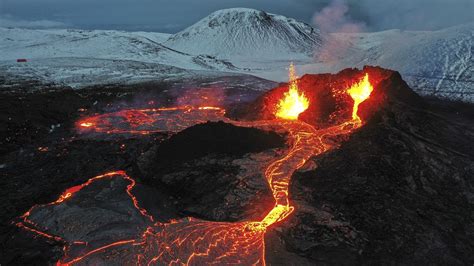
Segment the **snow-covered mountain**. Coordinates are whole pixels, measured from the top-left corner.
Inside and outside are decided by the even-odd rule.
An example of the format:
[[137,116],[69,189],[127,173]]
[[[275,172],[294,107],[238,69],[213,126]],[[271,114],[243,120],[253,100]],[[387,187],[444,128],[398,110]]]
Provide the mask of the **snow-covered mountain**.
[[192,54],[208,54],[224,59],[256,58],[261,59],[285,59],[289,60],[304,57],[312,56],[313,52],[321,43],[320,32],[309,25],[286,17],[252,9],[242,8],[232,8],[217,11],[204,18],[193,25],[178,33],[171,36],[164,44],[175,49]]
[[[458,26],[436,31],[407,31],[393,30],[370,33],[335,33],[322,38],[318,30],[296,20],[251,9],[238,8],[217,11],[184,30],[173,35],[158,33],[139,32],[66,30],[40,30],[0,28],[0,89],[2,80],[8,80],[9,85],[15,79],[30,79],[79,87],[93,84],[138,82],[146,80],[180,79],[195,75],[225,75],[229,72],[252,75],[276,81],[287,81],[287,67],[290,61],[294,62],[300,74],[311,73],[336,72],[348,67],[362,67],[366,65],[376,65],[399,71],[412,88],[420,94],[474,102],[474,23]],[[16,63],[17,58],[27,58],[29,63]],[[332,56],[320,56],[328,51]]]
[[[458,26],[431,32],[421,32],[415,33],[395,31],[389,37],[373,50],[369,50],[363,53],[371,64],[378,65],[391,68],[401,72],[412,88],[421,94],[426,95],[442,96],[454,99],[462,99],[474,102],[474,23]],[[377,55],[371,59],[373,52]]]
[[230,63],[203,55],[190,55],[164,46],[160,42],[167,38],[168,34],[157,33],[108,31],[96,30],[92,31],[80,30],[39,30],[0,28],[0,49],[1,53],[0,60],[14,60],[18,58],[26,58],[31,60],[53,58],[67,58],[65,57],[104,59],[129,60],[151,63],[158,63],[176,67],[194,70],[229,70],[233,68]]
[[346,49],[336,61],[324,60],[317,63],[313,63],[302,66],[301,70],[308,73],[319,72],[335,72],[348,67],[356,67],[360,68],[366,65],[375,65],[399,71],[411,87],[420,94],[474,102],[474,22],[437,31],[407,31],[393,30],[371,33],[346,34],[338,33],[332,35],[334,43]]
[[[79,88],[95,84],[124,83],[130,83],[155,80],[183,79],[198,75],[203,76],[215,76],[236,69],[231,63],[205,55],[192,55],[169,48],[160,43],[169,38],[170,34],[143,32],[132,32],[93,30],[37,30],[14,28],[0,28],[0,75],[1,87],[10,88],[11,84],[22,83],[26,80],[34,80],[46,84],[58,84]],[[19,58],[26,58],[28,63],[16,63]]]

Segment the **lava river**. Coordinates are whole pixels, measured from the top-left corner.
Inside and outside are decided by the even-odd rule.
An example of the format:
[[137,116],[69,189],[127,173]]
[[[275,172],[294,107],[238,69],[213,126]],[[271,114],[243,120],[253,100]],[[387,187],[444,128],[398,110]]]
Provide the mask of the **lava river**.
[[[58,265],[80,264],[107,265],[115,264],[162,265],[191,265],[218,264],[265,265],[265,232],[277,223],[288,217],[294,210],[288,195],[290,179],[295,171],[303,166],[310,157],[319,155],[333,148],[335,144],[328,144],[323,140],[327,137],[348,134],[364,124],[356,114],[352,119],[335,126],[318,130],[306,123],[298,120],[279,119],[260,121],[234,121],[224,117],[225,110],[217,107],[193,107],[187,106],[172,108],[131,110],[90,117],[79,121],[77,125],[81,131],[112,134],[121,133],[146,134],[152,132],[177,132],[190,126],[210,120],[219,120],[239,126],[278,130],[287,132],[289,148],[284,156],[269,163],[265,170],[264,175],[272,191],[275,202],[274,208],[261,221],[225,222],[206,221],[194,218],[185,218],[164,223],[158,222],[143,208],[132,193],[136,182],[123,171],[112,172],[90,179],[87,183],[67,189],[56,202],[34,206],[22,216],[18,226],[37,234],[64,242],[64,257],[58,261]],[[136,237],[122,239],[108,243],[88,243],[85,239],[75,238],[70,232],[66,238],[58,231],[51,230],[47,224],[42,224],[39,213],[53,207],[67,208],[65,204],[93,184],[102,181],[113,182],[123,182],[123,188],[130,203],[130,208],[143,222],[142,232]],[[117,123],[121,124],[126,123],[127,127],[116,128]],[[353,109],[362,101],[358,99]],[[80,229],[68,228],[68,232]]]

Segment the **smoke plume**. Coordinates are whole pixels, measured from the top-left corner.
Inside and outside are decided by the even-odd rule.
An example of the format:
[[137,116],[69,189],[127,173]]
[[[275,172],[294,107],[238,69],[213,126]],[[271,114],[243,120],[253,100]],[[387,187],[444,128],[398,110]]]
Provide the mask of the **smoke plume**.
[[345,55],[349,47],[349,43],[342,40],[331,34],[335,32],[354,33],[365,31],[366,27],[364,23],[360,22],[354,21],[348,16],[349,7],[346,1],[342,0],[332,0],[328,6],[324,7],[321,11],[316,13],[313,18],[313,23],[321,31],[323,39],[323,46],[315,52],[315,59],[318,61],[325,61],[325,62],[337,60]]

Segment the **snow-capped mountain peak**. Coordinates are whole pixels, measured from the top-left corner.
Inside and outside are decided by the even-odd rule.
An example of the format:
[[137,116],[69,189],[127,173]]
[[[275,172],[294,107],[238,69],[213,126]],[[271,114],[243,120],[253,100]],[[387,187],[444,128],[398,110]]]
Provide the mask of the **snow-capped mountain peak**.
[[307,24],[294,19],[257,10],[245,8],[232,8],[217,11],[204,18],[193,25],[178,33],[171,36],[165,43],[166,45],[191,54],[208,54],[228,59],[233,58],[263,58],[286,59],[311,55],[315,48],[319,47],[321,43],[320,31]]

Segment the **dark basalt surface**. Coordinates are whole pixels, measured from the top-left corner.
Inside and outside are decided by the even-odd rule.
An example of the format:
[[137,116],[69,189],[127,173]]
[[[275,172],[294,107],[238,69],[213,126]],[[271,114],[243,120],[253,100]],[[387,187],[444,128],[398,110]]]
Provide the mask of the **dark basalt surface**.
[[[0,93],[0,185],[2,191],[0,195],[0,265],[43,265],[54,264],[62,255],[62,244],[32,234],[16,227],[13,223],[34,204],[45,204],[56,200],[63,191],[70,187],[84,183],[90,178],[113,170],[124,170],[138,182],[135,191],[140,197],[140,204],[161,221],[182,217],[181,210],[172,207],[177,200],[165,190],[148,186],[142,184],[137,164],[139,158],[169,136],[167,134],[104,136],[78,135],[74,128],[74,124],[80,117],[98,113],[111,112],[127,108],[151,108],[161,106],[172,106],[178,104],[200,104],[201,96],[205,96],[208,104],[211,99],[217,104],[223,104],[236,99],[247,101],[255,98],[259,92],[251,89],[256,85],[245,79],[243,83],[236,77],[220,78],[217,94],[212,88],[212,80],[192,80],[192,86],[185,82],[176,84],[164,83],[150,83],[125,86],[106,86],[77,90],[66,88],[48,88],[30,93],[27,87],[10,91],[4,90]],[[273,86],[274,82],[268,82],[267,86]]]
[[210,154],[225,155],[229,155],[239,157],[247,153],[257,153],[272,148],[279,148],[285,145],[284,138],[273,132],[268,132],[253,128],[240,127],[220,121],[221,122],[209,122],[191,127],[182,131],[160,144],[152,170],[156,171],[160,171],[163,167],[167,168],[171,165],[176,164],[181,164],[187,161],[200,158]]
[[[421,98],[411,91],[396,72],[382,70],[388,74],[377,87],[369,101],[362,104],[360,114],[367,122],[362,128],[345,138],[326,140],[341,142],[340,148],[311,159],[308,165],[317,165],[317,169],[305,167],[293,176],[290,188],[290,199],[297,209],[288,219],[270,229],[266,236],[266,260],[269,265],[439,264],[446,265],[472,265],[474,261],[474,150],[474,109],[473,105]],[[266,205],[251,205],[256,201],[272,203],[266,183],[262,180],[258,167],[281,154],[278,149],[282,143],[281,137],[260,131],[247,135],[244,145],[239,142],[240,133],[215,145],[209,134],[234,135],[228,125],[212,123],[192,128],[170,139],[165,133],[142,136],[117,136],[104,138],[77,136],[72,124],[82,115],[145,105],[152,99],[159,104],[172,104],[180,94],[178,90],[170,90],[169,84],[149,84],[120,88],[99,88],[78,91],[60,90],[31,93],[13,92],[0,94],[1,121],[0,188],[0,265],[46,265],[55,263],[62,255],[62,245],[16,228],[10,223],[34,204],[54,201],[66,188],[83,183],[89,178],[113,170],[122,169],[138,181],[136,192],[143,207],[161,221],[190,215],[215,220],[239,220],[265,213]],[[333,86],[346,82],[335,75],[304,75],[309,90],[321,82],[332,81]],[[307,119],[319,118],[318,123],[334,123],[327,111],[334,107],[326,104],[305,115]],[[256,114],[263,98],[258,98],[257,103],[235,106],[230,116],[245,118],[241,113]],[[244,88],[238,91],[226,92],[228,98],[248,95]],[[186,157],[165,155],[177,148],[175,155],[195,149]],[[361,74],[356,70],[345,70],[342,75]],[[261,136],[267,142],[254,146]],[[248,91],[249,98],[255,98],[255,91]],[[313,95],[332,96],[321,91]],[[187,147],[186,141],[200,139],[204,142],[191,141]],[[160,161],[170,163],[161,166]]]
[[268,149],[281,148],[285,146],[284,138],[273,132],[268,132],[253,128],[239,127],[222,122],[206,122],[208,123],[193,126],[180,132],[153,148],[139,159],[139,166],[145,183],[165,190],[178,200],[174,206],[184,215],[189,215],[208,220],[226,221],[247,220],[257,220],[262,218],[270,211],[274,204],[273,196],[265,179],[262,174],[261,165],[250,165],[254,173],[249,176],[245,168],[260,158],[263,165],[268,164],[264,157],[256,155],[250,159],[250,155],[243,157],[246,153],[260,153]]

